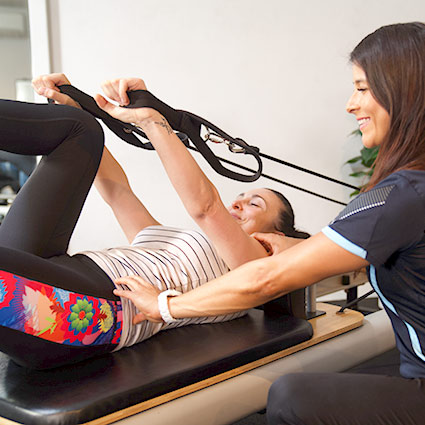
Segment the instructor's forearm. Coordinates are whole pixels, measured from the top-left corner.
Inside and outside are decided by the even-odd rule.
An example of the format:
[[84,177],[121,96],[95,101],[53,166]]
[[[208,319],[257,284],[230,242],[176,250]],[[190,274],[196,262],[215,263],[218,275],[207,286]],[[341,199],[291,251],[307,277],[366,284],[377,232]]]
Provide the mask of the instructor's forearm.
[[281,296],[290,291],[289,287],[285,290],[284,283],[280,279],[275,257],[268,257],[248,263],[194,290],[177,297],[169,298],[169,306],[172,316],[176,318],[208,316],[213,316],[245,310],[262,304],[270,300]]
[[326,237],[322,232],[288,249],[277,255],[256,260],[245,264],[223,276],[185,294],[169,299],[169,303],[171,315],[176,318],[203,316],[235,312],[256,306],[317,282],[325,278],[355,270],[368,265],[368,261],[359,256],[348,251]]

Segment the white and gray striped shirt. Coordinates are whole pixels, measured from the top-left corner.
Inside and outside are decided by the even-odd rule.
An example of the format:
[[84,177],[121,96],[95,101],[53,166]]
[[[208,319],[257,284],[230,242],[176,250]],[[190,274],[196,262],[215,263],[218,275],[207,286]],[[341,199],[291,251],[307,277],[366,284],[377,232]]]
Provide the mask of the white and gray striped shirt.
[[[185,293],[229,271],[229,269],[206,236],[197,231],[180,229],[163,226],[149,226],[138,233],[131,245],[99,251],[85,251],[81,253],[92,259],[112,280],[126,276],[137,275],[161,290],[172,289]],[[117,349],[140,342],[152,336],[161,330],[184,325],[210,323],[230,320],[242,316],[246,312],[210,317],[188,319],[167,325],[160,323],[143,322],[138,325],[132,325],[132,318],[138,312],[135,306],[125,298],[121,298],[123,310],[123,326],[121,340]]]

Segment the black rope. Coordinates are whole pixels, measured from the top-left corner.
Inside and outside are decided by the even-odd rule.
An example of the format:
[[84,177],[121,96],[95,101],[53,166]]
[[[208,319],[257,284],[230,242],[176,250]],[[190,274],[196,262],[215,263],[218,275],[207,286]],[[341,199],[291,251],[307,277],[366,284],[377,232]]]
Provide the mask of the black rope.
[[360,188],[355,186],[336,179],[329,177],[313,171],[282,160],[268,155],[263,153],[259,152],[259,155],[262,157],[281,164],[298,170],[306,173],[311,174],[317,177],[322,178],[327,180],[344,186],[352,189],[359,190],[360,190]]
[[[341,205],[346,206],[347,204],[342,202],[325,196],[303,188],[284,181],[268,175],[261,172],[260,176],[273,181],[301,191],[309,194]],[[217,156],[219,160],[226,163],[240,168],[246,171],[255,172],[254,170],[221,157]],[[194,151],[199,152],[196,147],[189,146],[188,148]]]
[[347,303],[341,307],[341,309],[336,312],[339,313],[343,313],[346,308],[351,307],[351,306],[356,304],[360,301],[366,298],[375,292],[373,289],[372,290],[363,295],[348,303]]
[[[246,144],[242,139],[233,138],[211,123],[200,117],[188,112],[173,109],[145,90],[127,92],[131,101],[129,107],[142,107],[147,106],[155,108],[164,115],[174,130],[185,132],[195,147],[190,146],[187,140],[182,140],[187,147],[198,152],[203,156],[216,172],[230,178],[241,181],[254,181],[260,176],[320,198],[345,206],[347,204],[262,173],[262,164],[261,157],[315,176],[352,189],[359,190],[357,187],[299,166],[259,152],[259,148]],[[61,85],[59,89],[80,103],[82,107],[96,117],[101,119],[112,131],[125,141],[133,145],[147,149],[153,149],[152,143],[143,143],[132,133],[134,132],[147,139],[144,132],[131,124],[121,122],[100,109],[94,99],[85,93],[70,85]],[[217,156],[209,148],[206,142],[200,136],[201,125],[213,130],[228,142],[232,145],[242,148],[245,154],[253,155],[258,163],[258,169],[254,170]],[[220,162],[224,162],[254,174],[250,176],[241,174],[222,167]]]

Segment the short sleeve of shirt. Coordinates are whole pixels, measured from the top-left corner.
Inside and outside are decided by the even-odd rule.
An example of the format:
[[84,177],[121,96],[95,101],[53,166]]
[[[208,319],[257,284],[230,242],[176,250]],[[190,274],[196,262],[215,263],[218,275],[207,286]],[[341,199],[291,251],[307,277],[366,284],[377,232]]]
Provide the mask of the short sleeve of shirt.
[[379,266],[385,263],[394,253],[408,248],[418,242],[423,236],[425,225],[425,205],[424,186],[416,181],[414,172],[401,171],[391,175],[370,191],[361,194],[351,202],[347,206],[329,225],[322,230],[324,234],[340,246],[357,255],[368,260],[372,265]]

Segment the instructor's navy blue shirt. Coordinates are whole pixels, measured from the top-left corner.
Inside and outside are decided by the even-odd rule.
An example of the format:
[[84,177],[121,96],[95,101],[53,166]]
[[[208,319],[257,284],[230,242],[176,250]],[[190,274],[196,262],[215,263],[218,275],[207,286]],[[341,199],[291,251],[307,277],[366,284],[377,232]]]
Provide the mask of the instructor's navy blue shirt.
[[325,235],[345,249],[367,260],[370,264],[368,271],[370,282],[380,298],[392,323],[401,360],[400,373],[407,378],[425,377],[425,171],[403,170],[392,174],[369,191],[359,195],[340,213],[334,221],[322,230]]

